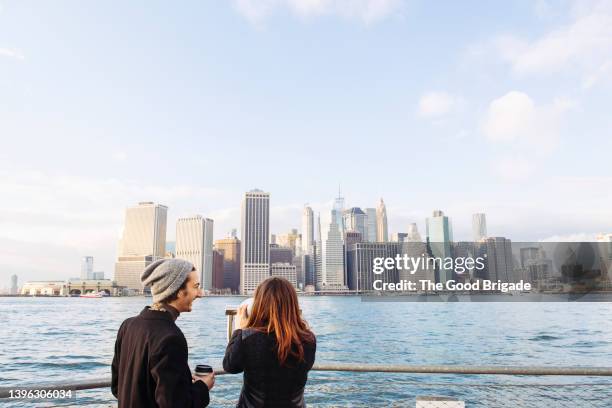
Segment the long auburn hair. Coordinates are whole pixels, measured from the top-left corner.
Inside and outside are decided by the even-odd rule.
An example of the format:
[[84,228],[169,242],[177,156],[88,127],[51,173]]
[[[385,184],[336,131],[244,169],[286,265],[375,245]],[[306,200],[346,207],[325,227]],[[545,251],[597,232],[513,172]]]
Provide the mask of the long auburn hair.
[[289,356],[294,356],[299,361],[304,361],[304,355],[303,342],[313,341],[314,337],[305,320],[301,318],[297,295],[293,285],[286,279],[279,277],[270,277],[259,284],[255,291],[251,314],[249,316],[245,328],[252,328],[267,333],[274,333],[277,341],[277,354],[281,366],[285,364]]

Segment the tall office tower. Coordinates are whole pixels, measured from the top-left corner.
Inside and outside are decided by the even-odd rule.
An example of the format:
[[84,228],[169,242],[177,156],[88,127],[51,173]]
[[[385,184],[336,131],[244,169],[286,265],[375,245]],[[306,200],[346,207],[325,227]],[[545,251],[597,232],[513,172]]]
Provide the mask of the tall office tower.
[[140,277],[144,269],[151,263],[165,256],[167,220],[168,207],[151,202],[140,202],[137,206],[126,209],[124,227],[122,237],[119,242],[118,257],[115,267],[115,280],[118,286],[122,286],[137,292],[142,292],[143,288]]
[[293,258],[294,254],[291,248],[279,246],[278,244],[270,244],[270,263],[292,263]]
[[[443,212],[439,210],[433,211],[433,217],[427,218],[426,221],[426,227],[427,243],[430,251],[434,258],[435,257],[446,258],[451,256],[452,229],[449,217],[445,216]],[[453,270],[447,268],[441,267],[438,273],[438,277],[437,282],[445,284],[449,280],[453,279]]]
[[296,267],[297,266],[286,263],[271,263],[270,275],[275,276],[282,277],[286,279],[297,289],[298,288],[297,284]]
[[366,219],[367,231],[367,236],[362,238],[364,241],[371,242],[376,242],[378,234],[377,229],[377,214],[375,208],[365,208]]
[[382,198],[381,197],[379,205],[376,211],[377,219],[377,242],[388,242],[388,237],[387,216],[386,207]]
[[483,213],[477,213],[472,215],[472,222],[473,236],[474,242],[479,242],[483,241],[487,238],[486,215]]
[[231,237],[215,241],[214,246],[223,256],[223,288],[227,288],[231,289],[232,293],[238,293],[240,289],[240,270],[241,272],[240,263],[241,257],[240,253],[241,249],[241,243],[234,233]]
[[297,252],[296,243],[299,237],[298,230],[293,228],[289,233],[285,234],[276,234],[276,243],[281,247],[290,248],[294,254]]
[[176,257],[187,260],[193,264],[200,275],[201,289],[210,291],[213,287],[213,229],[214,223],[212,219],[202,217],[201,214],[189,217],[179,218],[176,224]]
[[321,226],[320,213],[318,213],[316,222],[315,227],[315,241],[313,245],[311,262],[310,262],[313,269],[313,283],[317,290],[322,286],[323,278],[321,252],[322,241]]
[[512,252],[511,240],[503,237],[492,237],[486,239],[487,256],[488,278],[493,281],[500,280],[503,282],[515,282],[516,280],[514,276],[514,268]]
[[18,276],[16,275],[12,275],[11,278],[10,294],[13,295],[19,294],[18,293]]
[[343,221],[344,205],[345,204],[344,197],[342,197],[340,187],[339,188],[338,195],[335,199],[333,208],[335,211],[334,215],[336,224],[337,224],[340,231],[342,233],[344,232],[345,228]]
[[386,283],[398,282],[398,270],[395,265],[391,268],[386,268],[382,274],[374,274],[373,270],[374,258],[394,258],[399,252],[399,243],[371,243],[354,243],[347,252],[347,277],[348,289],[356,291],[365,292],[374,291],[373,282],[376,280],[381,280]]
[[216,249],[213,249],[212,275],[212,289],[217,289],[217,290],[225,288],[224,283],[224,257],[222,252]]
[[408,235],[406,239],[409,242],[422,242],[422,240],[419,231],[418,233],[418,228],[416,223],[410,223],[408,227]]
[[302,254],[308,254],[314,242],[314,216],[312,208],[306,205],[303,210],[302,219],[302,238],[301,242],[302,246]]
[[360,232],[363,240],[368,236],[367,223],[367,216],[361,209],[357,207],[352,208],[344,211],[344,215],[343,215],[345,231],[355,231]]
[[277,234],[271,234],[270,237],[270,244],[277,244],[276,235]]
[[345,281],[348,288],[349,286],[349,278],[348,273],[349,275],[348,264],[348,252],[354,248],[355,244],[363,242],[363,236],[361,232],[357,231],[352,231],[348,230],[344,232],[343,242],[344,240],[344,255]]
[[81,261],[81,272],[80,276],[81,280],[89,280],[93,279],[94,265],[94,260],[93,256],[84,256]]
[[253,293],[258,284],[267,278],[270,274],[269,252],[270,236],[269,226],[270,216],[269,210],[270,194],[256,189],[250,191],[245,194],[242,204],[242,226],[241,231],[242,237],[241,264],[240,285],[242,294],[249,294]]
[[327,290],[342,290],[346,288],[346,282],[344,274],[344,256],[343,237],[340,228],[336,222],[337,218],[336,210],[332,210],[330,222],[326,229],[323,232],[321,251],[322,269],[322,289]]

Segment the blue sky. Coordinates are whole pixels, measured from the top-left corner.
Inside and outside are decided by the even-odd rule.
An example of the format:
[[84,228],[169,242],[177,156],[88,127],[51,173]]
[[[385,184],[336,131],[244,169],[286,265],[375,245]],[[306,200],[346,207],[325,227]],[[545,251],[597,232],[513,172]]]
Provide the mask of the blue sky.
[[16,272],[21,280],[61,278],[78,275],[80,256],[94,255],[97,269],[111,275],[125,207],[140,201],[156,200],[169,206],[169,239],[173,239],[175,218],[199,213],[214,219],[218,239],[239,224],[239,206],[243,192],[256,187],[272,193],[272,232],[280,233],[299,226],[304,202],[323,212],[329,206],[340,183],[349,206],[374,207],[381,195],[387,204],[391,232],[406,230],[408,222],[417,222],[423,234],[425,217],[438,207],[452,217],[456,239],[469,239],[472,212],[487,212],[490,234],[519,240],[584,239],[612,230],[611,176],[612,8],[607,1],[432,2],[401,0],[237,0],[180,3],[154,2],[0,1],[0,249],[0,288]]

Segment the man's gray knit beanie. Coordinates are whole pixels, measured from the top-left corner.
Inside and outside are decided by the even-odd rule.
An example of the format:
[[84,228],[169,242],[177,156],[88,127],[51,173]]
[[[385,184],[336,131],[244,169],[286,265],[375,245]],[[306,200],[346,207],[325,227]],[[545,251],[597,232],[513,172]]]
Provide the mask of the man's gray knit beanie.
[[159,303],[178,290],[188,277],[189,274],[194,268],[193,264],[185,260],[179,259],[161,259],[150,264],[144,271],[141,276],[141,281],[144,286],[151,286],[151,291],[154,303]]

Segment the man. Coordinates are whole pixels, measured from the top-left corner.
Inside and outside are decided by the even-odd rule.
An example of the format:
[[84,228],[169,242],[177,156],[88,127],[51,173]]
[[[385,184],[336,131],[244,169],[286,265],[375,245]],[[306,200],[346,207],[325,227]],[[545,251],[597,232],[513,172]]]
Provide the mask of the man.
[[112,365],[112,393],[119,401],[119,408],[156,407],[206,407],[209,402],[209,390],[214,386],[214,373],[203,376],[192,375],[188,363],[188,349],[186,340],[181,330],[176,326],[175,321],[181,312],[191,312],[194,299],[202,296],[198,274],[191,263],[180,259],[165,259],[156,261],[147,267],[140,278],[144,286],[150,286],[154,304],[144,309],[139,315],[125,320],[118,331]]

